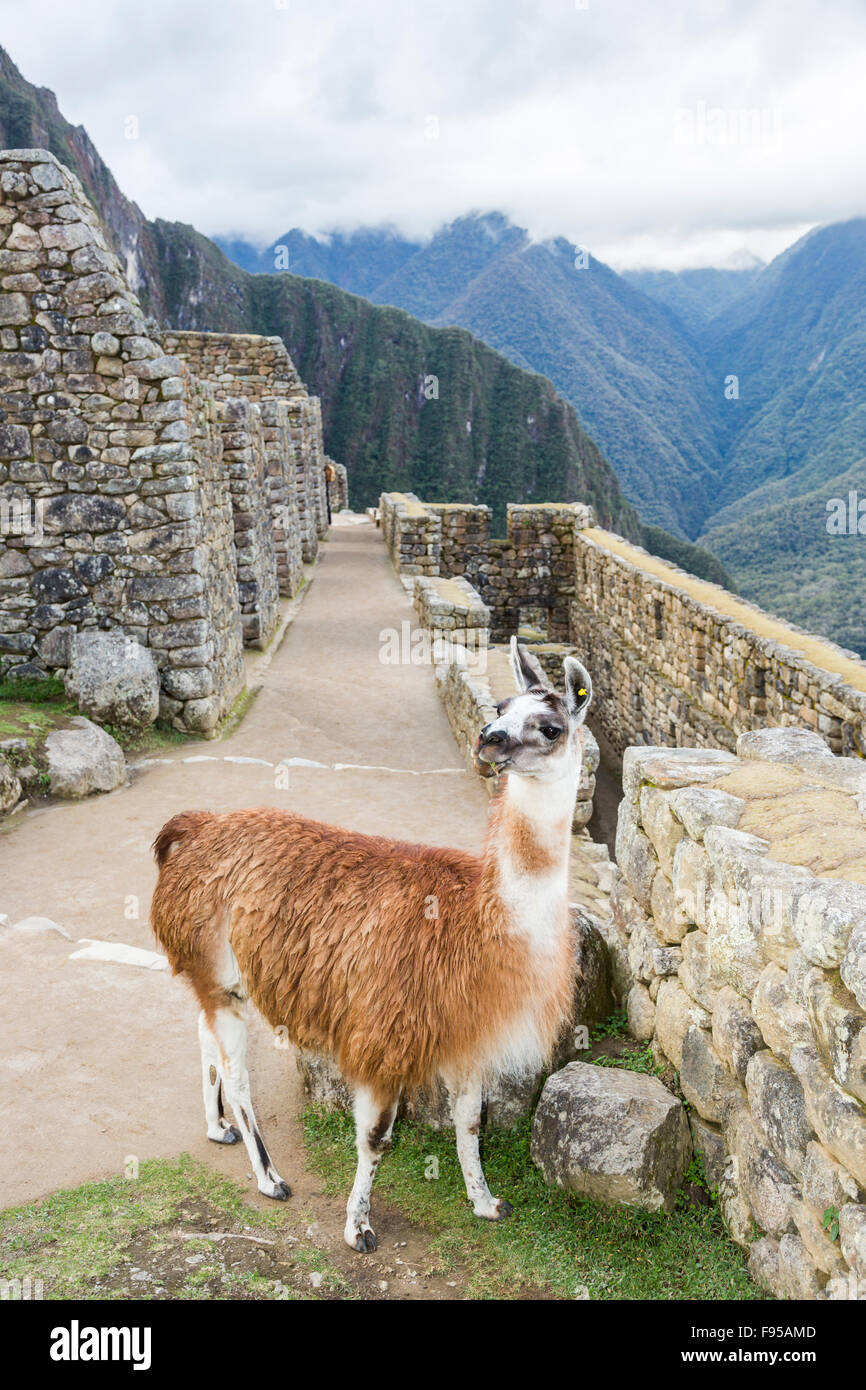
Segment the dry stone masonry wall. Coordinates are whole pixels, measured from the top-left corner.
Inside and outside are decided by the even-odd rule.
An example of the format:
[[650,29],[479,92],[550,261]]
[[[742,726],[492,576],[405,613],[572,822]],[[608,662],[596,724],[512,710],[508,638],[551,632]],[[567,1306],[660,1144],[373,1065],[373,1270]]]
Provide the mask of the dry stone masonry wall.
[[308,397],[281,340],[247,335],[161,333],[146,318],[76,177],[45,150],[0,152],[0,673],[37,677],[69,669],[77,630],[119,628],[152,652],[159,670],[162,715],[184,730],[210,733],[244,687],[243,640],[263,644],[276,627],[279,591],[291,596],[302,582],[302,556],[312,562],[328,521],[319,402]]
[[762,726],[806,726],[820,733],[833,753],[866,756],[866,662],[737,600],[737,611],[747,615],[752,627],[725,612],[732,597],[715,585],[700,583],[702,601],[689,591],[692,577],[595,527],[591,509],[580,504],[509,506],[507,539],[490,539],[487,507],[426,505],[411,494],[384,494],[380,503],[381,523],[392,561],[401,575],[466,576],[491,610],[491,631],[494,642],[522,630],[528,638],[573,646],[591,668],[597,697],[593,717],[617,754],[631,744],[691,745],[732,750],[740,733]]
[[730,1233],[748,1251],[752,1275],[780,1298],[866,1298],[866,765],[858,758],[836,758],[818,735],[804,730],[764,730],[741,735],[736,756],[719,750],[627,749],[617,842],[618,880],[612,893],[613,923],[607,930],[618,996],[627,1003],[631,1031],[675,1065],[690,1110],[693,1142],[704,1158]]

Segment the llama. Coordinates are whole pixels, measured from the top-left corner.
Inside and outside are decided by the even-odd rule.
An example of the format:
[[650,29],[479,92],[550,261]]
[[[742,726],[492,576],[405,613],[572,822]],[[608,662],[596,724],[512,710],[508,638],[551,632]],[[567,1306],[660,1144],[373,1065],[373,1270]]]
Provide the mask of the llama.
[[519,693],[501,702],[475,743],[475,766],[483,776],[501,778],[491,805],[485,848],[480,855],[368,836],[267,807],[220,814],[189,812],[171,818],[153,844],[160,873],[152,904],[152,927],[176,974],[186,977],[197,997],[207,1137],[222,1144],[244,1141],[261,1193],[282,1201],[291,1194],[264,1145],[253,1109],[246,1063],[245,1001],[250,998],[271,1026],[284,1029],[296,1045],[332,1056],[353,1091],[358,1163],[347,1207],[345,1241],[359,1253],[375,1250],[377,1241],[369,1222],[371,1190],[378,1163],[389,1145],[398,1099],[443,1078],[451,1099],[458,1154],[468,1197],[477,1216],[496,1221],[511,1213],[509,1202],[491,1195],[481,1167],[479,1141],[483,1086],[495,1076],[543,1067],[572,1004],[574,960],[567,882],[570,835],[583,754],[583,725],[592,694],[590,678],[578,660],[565,658],[565,696],[553,693],[533,658],[512,638],[510,658]]

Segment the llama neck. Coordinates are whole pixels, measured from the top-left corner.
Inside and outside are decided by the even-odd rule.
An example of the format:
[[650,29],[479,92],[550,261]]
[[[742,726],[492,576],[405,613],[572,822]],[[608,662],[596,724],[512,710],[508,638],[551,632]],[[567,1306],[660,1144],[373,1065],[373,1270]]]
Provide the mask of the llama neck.
[[502,906],[507,929],[529,938],[534,945],[542,946],[553,941],[561,929],[568,892],[568,869],[573,813],[580,775],[580,762],[576,761],[557,781],[543,782],[510,776],[498,802],[491,824],[485,858],[491,884]]

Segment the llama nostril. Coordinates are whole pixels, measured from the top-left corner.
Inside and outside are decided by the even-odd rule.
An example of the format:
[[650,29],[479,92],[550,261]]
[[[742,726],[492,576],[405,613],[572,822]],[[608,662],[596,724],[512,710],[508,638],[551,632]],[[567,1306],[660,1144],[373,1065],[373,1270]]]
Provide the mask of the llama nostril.
[[497,746],[505,743],[506,739],[505,733],[500,731],[494,731],[486,735],[485,742],[491,745]]

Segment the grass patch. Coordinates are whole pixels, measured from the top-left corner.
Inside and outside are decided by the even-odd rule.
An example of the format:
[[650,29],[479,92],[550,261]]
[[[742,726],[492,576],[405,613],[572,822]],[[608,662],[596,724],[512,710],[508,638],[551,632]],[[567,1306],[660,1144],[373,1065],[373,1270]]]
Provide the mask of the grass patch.
[[[45,1299],[300,1299],[353,1297],[354,1292],[320,1249],[300,1243],[290,1231],[284,1210],[261,1211],[248,1205],[244,1188],[184,1155],[177,1159],[144,1162],[136,1179],[119,1176],[56,1193],[41,1201],[0,1213],[0,1279],[41,1281]],[[230,1238],[215,1240],[213,1234],[228,1233]]]
[[[56,727],[65,727],[67,719],[80,713],[76,703],[67,696],[62,682],[54,677],[42,680],[26,679],[8,679],[0,682],[0,740],[15,738],[26,740],[28,752],[34,750]],[[158,722],[143,730],[125,728],[107,723],[101,725],[118,743],[126,754],[139,755],[190,741],[191,736]],[[17,759],[6,754],[5,760],[20,763],[27,760],[19,755]]]
[[[609,1208],[547,1185],[529,1157],[531,1122],[528,1116],[515,1131],[488,1130],[484,1137],[484,1168],[492,1191],[514,1203],[514,1215],[503,1223],[487,1224],[474,1217],[467,1203],[452,1136],[403,1121],[396,1127],[393,1147],[379,1170],[375,1190],[433,1233],[431,1272],[445,1273],[459,1264],[470,1271],[466,1296],[483,1299],[514,1299],[529,1290],[571,1300],[586,1290],[592,1299],[710,1300],[755,1299],[763,1297],[748,1278],[744,1255],[729,1238],[715,1204],[695,1205],[683,1193],[673,1214],[649,1213],[633,1208]],[[354,1169],[353,1125],[349,1116],[308,1111],[304,1117],[308,1155],[330,1193],[343,1195],[351,1185]],[[437,1172],[436,1181],[424,1175]]]

